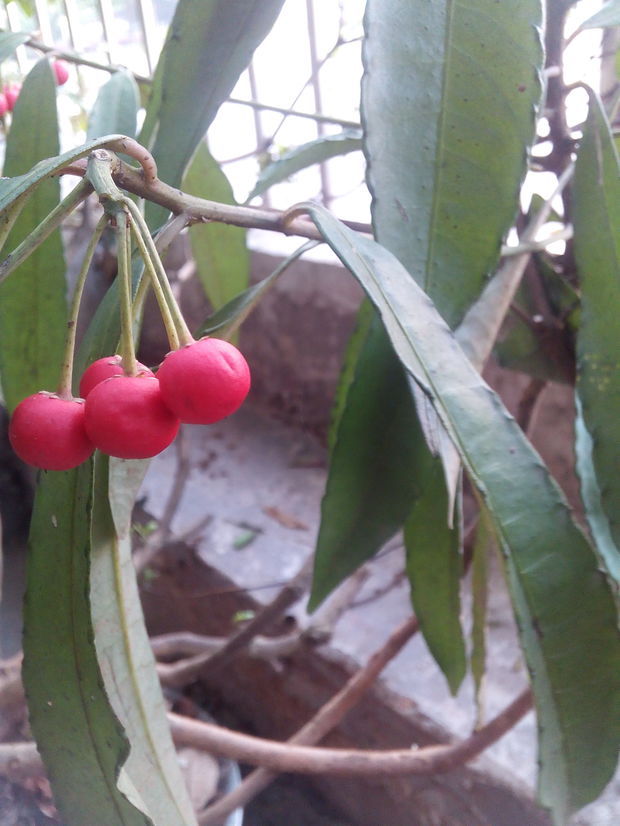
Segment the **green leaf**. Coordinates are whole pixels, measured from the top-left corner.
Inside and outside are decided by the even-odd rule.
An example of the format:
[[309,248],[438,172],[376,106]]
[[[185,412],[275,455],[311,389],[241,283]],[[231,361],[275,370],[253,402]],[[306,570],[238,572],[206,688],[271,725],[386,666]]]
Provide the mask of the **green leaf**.
[[535,135],[535,111],[541,95],[541,2],[537,0],[509,3],[481,0],[460,4],[441,0],[431,3],[414,0],[369,0],[366,12],[365,73],[361,90],[369,187],[373,196],[372,209],[378,240],[400,260],[429,295],[448,324],[453,328],[479,293],[499,256],[502,237],[507,233],[517,209],[517,192],[526,168],[526,150]]
[[361,283],[381,317],[399,359],[427,395],[457,447],[469,475],[487,507],[504,552],[507,577],[531,679],[539,720],[540,801],[551,809],[557,824],[564,824],[570,813],[596,798],[614,772],[620,738],[620,644],[614,600],[591,547],[575,523],[561,491],[512,417],[466,358],[434,306],[392,254],[369,239],[352,232],[323,209],[310,203],[303,205],[330,246]]
[[[411,586],[411,596],[415,612],[428,647],[447,679],[452,693],[456,693],[466,673],[467,662],[464,637],[459,619],[460,605],[460,579],[462,575],[462,559],[460,553],[460,531],[458,527],[448,531],[436,529],[445,522],[448,509],[448,498],[442,475],[441,463],[433,459],[433,467],[425,473],[424,478],[431,480],[433,476],[438,477],[438,485],[431,484],[422,491],[406,521],[404,533],[407,558],[407,572]],[[437,497],[436,492],[444,493]]]
[[[282,8],[284,0],[179,0],[155,73],[153,88],[139,142],[150,148],[158,164],[160,178],[172,186],[180,186],[186,167],[222,103],[230,94],[239,77],[250,61],[254,51],[268,33]],[[149,225],[154,228],[163,222],[166,212],[160,207],[148,203],[146,212]]]
[[114,73],[106,83],[100,89],[88,121],[87,137],[88,141],[113,133],[117,133],[135,138],[137,126],[137,114],[139,107],[139,91],[132,74],[126,71],[120,71]]
[[577,414],[575,422],[575,439],[576,468],[581,482],[581,494],[588,522],[602,566],[609,574],[615,585],[616,593],[620,595],[620,549],[615,543],[610,530],[610,525],[601,503],[601,493],[592,460],[592,439],[586,427],[583,417],[579,396],[576,396],[576,402]]
[[[44,242],[0,286],[0,368],[4,397],[10,411],[25,397],[42,389],[56,390],[63,354],[67,312],[65,296],[65,264],[62,243],[59,233],[54,233]],[[36,64],[26,78],[14,110],[12,125],[7,140],[4,175],[19,176],[26,172],[41,158],[58,152],[58,133],[55,80],[48,61],[44,59]],[[25,204],[7,239],[8,248],[16,246],[60,201],[58,180],[47,180],[38,187]]]
[[165,713],[165,707],[142,614],[132,558],[130,537],[131,507],[148,462],[113,461],[98,453],[96,460],[91,534],[92,538],[92,560],[90,588],[95,645],[105,687],[112,706],[126,732],[131,748],[124,770],[131,783],[139,792],[156,826],[172,824],[197,824],[180,772]]
[[[88,142],[78,147],[59,155],[40,160],[24,174],[19,174],[15,177],[8,177],[0,179],[0,213],[2,213],[23,195],[30,196],[35,189],[42,181],[69,164],[78,159],[87,156],[93,149],[111,144],[123,138],[123,135],[108,135]],[[5,166],[4,174],[7,171]]]
[[314,241],[308,241],[281,262],[271,274],[258,283],[250,287],[229,301],[222,307],[208,318],[196,334],[196,338],[207,335],[213,335],[230,340],[252,311],[263,298],[289,266],[307,251],[317,246],[320,242]]
[[609,0],[601,9],[585,21],[579,27],[579,31],[586,29],[597,28],[605,28],[620,25],[620,0]]
[[590,97],[590,110],[576,165],[573,191],[574,246],[581,291],[581,311],[577,342],[577,391],[582,405],[585,424],[592,438],[592,459],[601,495],[602,506],[607,516],[616,546],[620,547],[620,419],[620,328],[618,324],[617,310],[620,305],[620,163],[604,111],[598,98],[592,93]]
[[338,134],[324,136],[285,152],[281,157],[265,166],[262,170],[252,191],[248,197],[247,201],[261,194],[274,185],[287,179],[297,172],[315,164],[321,163],[331,158],[343,155],[362,149],[362,139],[359,130],[348,129]]
[[17,47],[25,42],[30,38],[30,34],[26,32],[10,32],[2,31],[0,34],[0,63],[4,62],[7,58],[11,57]]
[[104,826],[146,826],[152,822],[134,807],[117,788],[117,779],[129,750],[127,740],[107,698],[96,656],[89,602],[90,534],[90,511],[92,503],[92,460],[75,470],[61,473],[43,472],[38,487],[31,527],[27,573],[27,592],[24,611],[24,657],[23,676],[28,702],[30,722],[53,788],[55,802],[66,826],[83,826],[86,822]]
[[[250,266],[249,253],[246,244],[246,231],[242,228],[215,222],[190,225],[189,232],[193,256],[197,267],[197,273],[212,307],[217,310],[248,287]],[[201,140],[183,180],[183,190],[193,195],[222,203],[235,204],[232,187],[218,163],[213,159],[205,142]]]
[[489,546],[492,540],[493,532],[486,508],[481,506],[475,541],[472,554],[472,565],[471,583],[472,599],[472,620],[471,641],[472,647],[470,661],[475,690],[477,711],[477,721],[480,726],[484,719],[483,709],[483,684],[486,667],[486,625],[488,594],[488,564]]
[[348,403],[364,411],[364,416],[345,416],[338,427],[338,438],[331,453],[331,467],[321,508],[321,521],[316,546],[312,591],[308,608],[312,610],[342,581],[400,529],[418,492],[417,476],[420,463],[420,446],[424,447],[423,439],[403,438],[410,426],[416,423],[411,395],[406,377],[397,359],[387,359],[383,348],[390,348],[376,317],[368,333],[371,345],[362,351],[347,393]]

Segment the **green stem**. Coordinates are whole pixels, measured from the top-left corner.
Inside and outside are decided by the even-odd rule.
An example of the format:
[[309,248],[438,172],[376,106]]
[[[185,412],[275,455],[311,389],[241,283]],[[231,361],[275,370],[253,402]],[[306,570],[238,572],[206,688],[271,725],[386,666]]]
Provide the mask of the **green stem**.
[[4,260],[0,266],[0,283],[34,251],[40,244],[44,242],[74,208],[92,192],[92,187],[89,181],[82,180],[46,217]]
[[84,258],[76,283],[70,309],[65,344],[65,351],[57,393],[62,399],[69,399],[73,397],[72,390],[72,379],[77,321],[84,287],[96,247],[109,220],[107,215],[102,215],[96,227],[86,250]]
[[116,214],[117,238],[118,275],[121,329],[120,351],[122,358],[122,362],[125,373],[130,376],[136,376],[138,372],[134,345],[132,323],[132,299],[131,270],[128,258],[128,238],[129,234],[128,217],[124,210],[119,210]]
[[155,270],[156,278],[163,293],[181,346],[194,342],[194,340],[181,312],[172,290],[156,247],[148,228],[137,206],[130,199],[124,199],[123,203],[128,209],[135,223],[136,229],[139,233],[147,249],[147,257]]
[[144,261],[146,271],[148,278],[143,278],[134,301],[134,306],[137,315],[140,310],[149,282],[153,289],[160,311],[171,350],[179,349],[180,344],[176,326],[150,254],[142,235],[132,220],[130,225],[137,243],[140,253]]

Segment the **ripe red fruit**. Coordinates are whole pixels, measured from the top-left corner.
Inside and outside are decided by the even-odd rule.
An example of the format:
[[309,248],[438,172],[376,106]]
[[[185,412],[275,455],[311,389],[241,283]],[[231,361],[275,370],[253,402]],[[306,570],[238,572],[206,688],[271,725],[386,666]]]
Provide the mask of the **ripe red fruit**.
[[[81,378],[79,386],[79,396],[86,399],[89,394],[94,387],[106,379],[116,375],[125,375],[120,354],[101,358],[92,363],[84,372]],[[153,377],[154,373],[146,366],[138,362],[137,365],[139,374]]]
[[8,111],[12,112],[21,91],[21,85],[16,83],[5,86],[3,90],[4,95],[7,105]]
[[8,103],[5,94],[2,92],[0,92],[0,117],[3,117],[8,111]]
[[132,459],[149,458],[161,452],[174,440],[179,428],[179,420],[166,406],[162,399],[158,382],[156,377],[116,375],[100,383],[91,390],[85,403],[85,425],[87,434],[95,446],[105,453],[119,458]]
[[247,396],[250,386],[250,372],[245,358],[235,346],[223,340],[206,337],[167,354],[157,374],[163,399],[168,406],[182,422],[198,424],[211,424],[235,412]]
[[57,85],[64,85],[69,77],[69,71],[68,66],[66,62],[61,60],[57,60],[52,63],[52,68],[54,72],[56,80]]
[[48,470],[68,470],[84,462],[93,453],[94,448],[85,431],[84,420],[85,405],[82,399],[65,399],[51,393],[42,391],[24,399],[15,409],[9,425],[9,438],[15,452],[24,461],[36,467]]

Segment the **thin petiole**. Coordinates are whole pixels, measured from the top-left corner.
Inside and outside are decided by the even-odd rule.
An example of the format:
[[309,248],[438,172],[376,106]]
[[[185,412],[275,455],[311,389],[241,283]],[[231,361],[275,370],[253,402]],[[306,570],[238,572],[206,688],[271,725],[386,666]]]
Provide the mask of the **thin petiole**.
[[146,247],[148,255],[156,274],[157,280],[162,290],[175,327],[181,346],[195,341],[185,321],[175,298],[154,242],[142,215],[136,205],[128,199],[124,199],[124,203],[128,209],[135,223],[137,229]]
[[116,214],[118,258],[118,271],[121,326],[121,344],[120,349],[124,371],[128,376],[136,376],[138,372],[134,345],[132,323],[132,300],[131,271],[128,256],[128,240],[129,230],[127,213],[121,209]]
[[96,227],[86,250],[83,262],[77,278],[70,309],[65,342],[65,351],[57,393],[62,398],[68,399],[72,398],[72,377],[77,323],[83,291],[94,253],[97,245],[110,219],[105,213],[100,219]]
[[148,278],[143,277],[134,302],[135,314],[139,312],[147,290],[149,281],[154,291],[166,331],[171,350],[179,348],[179,338],[174,320],[165,294],[142,234],[134,222],[130,221],[132,231],[145,265],[145,274]]

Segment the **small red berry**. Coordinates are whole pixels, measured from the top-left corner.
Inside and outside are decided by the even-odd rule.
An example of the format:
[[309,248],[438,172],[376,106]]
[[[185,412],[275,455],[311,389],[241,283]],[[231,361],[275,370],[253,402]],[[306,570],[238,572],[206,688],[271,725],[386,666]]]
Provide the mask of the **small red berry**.
[[85,403],[85,425],[87,434],[97,448],[112,456],[128,459],[149,458],[161,452],[174,440],[179,428],[179,420],[166,406],[162,399],[158,382],[156,377],[116,375],[100,383],[91,390]]
[[235,346],[221,339],[206,337],[167,354],[157,374],[163,399],[168,406],[183,423],[208,424],[213,423],[235,412],[247,396],[250,386],[250,370],[244,357]]
[[52,67],[56,78],[56,83],[60,86],[65,84],[69,77],[69,71],[68,66],[66,62],[61,60],[57,60],[52,63]]
[[[116,375],[126,375],[122,363],[121,355],[113,355],[98,359],[89,366],[84,372],[81,378],[79,386],[79,395],[85,400],[93,388],[98,384],[106,379]],[[153,377],[154,373],[146,366],[138,362],[137,365],[139,374]]]
[[12,112],[14,109],[17,100],[21,91],[21,85],[14,83],[7,86],[5,86],[3,91],[7,105],[8,111]]
[[9,111],[6,96],[3,92],[0,92],[0,117],[2,117]]
[[24,399],[15,409],[9,425],[9,439],[17,455],[24,461],[36,467],[48,470],[68,470],[84,462],[95,450],[86,433],[84,423],[85,404],[82,399],[65,399],[51,393],[42,391]]

